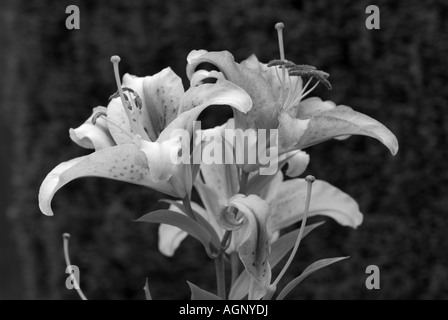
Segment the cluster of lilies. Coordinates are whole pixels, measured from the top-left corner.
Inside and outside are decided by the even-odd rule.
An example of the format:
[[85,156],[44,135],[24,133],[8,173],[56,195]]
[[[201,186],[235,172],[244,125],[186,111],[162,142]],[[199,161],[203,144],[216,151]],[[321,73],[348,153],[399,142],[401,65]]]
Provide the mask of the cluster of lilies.
[[[83,177],[101,177],[145,186],[170,196],[169,208],[145,214],[137,221],[159,223],[159,250],[163,254],[171,257],[188,234],[201,242],[210,258],[215,261],[217,278],[217,295],[189,283],[193,299],[255,299],[282,299],[308,275],[321,268],[341,260],[345,257],[320,260],[312,264],[278,293],[277,285],[289,267],[304,236],[322,223],[306,225],[307,217],[315,215],[329,216],[342,225],[355,228],[362,224],[363,216],[356,201],[338,188],[311,176],[301,178],[310,160],[304,149],[330,139],[345,139],[352,135],[363,135],[373,137],[385,145],[394,156],[398,150],[398,143],[393,133],[379,122],[346,106],[308,96],[319,83],[329,88],[328,74],[308,65],[298,65],[285,59],[282,36],[283,23],[275,25],[279,35],[280,58],[264,64],[253,55],[238,64],[228,51],[214,52],[195,50],[188,55],[186,71],[191,86],[185,91],[180,77],[168,67],[154,75],[142,77],[125,74],[121,80],[118,67],[120,58],[116,56],[111,57],[118,89],[107,105],[94,108],[92,114],[82,125],[69,131],[71,139],[79,146],[95,150],[90,154],[61,163],[50,172],[42,183],[39,194],[39,206],[44,215],[53,215],[51,201],[57,191],[72,180]],[[277,151],[277,171],[263,174],[264,163],[257,161],[250,163],[239,162],[203,163],[173,161],[173,154],[187,159],[203,151],[211,141],[210,137],[223,136],[223,158],[235,158],[235,147],[245,141],[228,142],[222,132],[229,130],[265,130],[275,132],[274,138],[245,146],[245,160],[251,153]],[[195,135],[194,123],[204,109],[218,105],[231,106],[234,116],[221,126],[204,130],[201,139],[184,139]],[[272,270],[290,251],[289,260],[274,278]],[[199,195],[202,204],[190,201],[193,188]],[[299,228],[285,234],[282,230],[301,222]],[[232,268],[232,279],[226,279],[226,265]],[[145,285],[145,291],[150,298],[149,287]],[[190,152],[183,152],[185,145]]]

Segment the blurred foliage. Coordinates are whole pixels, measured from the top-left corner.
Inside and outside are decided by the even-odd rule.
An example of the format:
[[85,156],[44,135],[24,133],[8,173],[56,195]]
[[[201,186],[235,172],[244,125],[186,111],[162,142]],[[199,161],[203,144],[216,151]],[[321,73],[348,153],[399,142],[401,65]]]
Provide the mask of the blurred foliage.
[[[350,254],[350,259],[312,275],[289,298],[336,299],[448,299],[448,244],[446,240],[448,199],[445,195],[448,184],[448,173],[446,169],[448,120],[447,59],[447,3],[440,1],[303,1],[291,0],[267,1],[255,0],[233,1],[116,1],[45,1],[5,0],[2,9],[6,18],[0,53],[2,70],[1,87],[2,114],[13,136],[12,155],[12,201],[9,212],[20,249],[25,287],[24,298],[58,299],[77,298],[75,293],[66,289],[61,233],[71,232],[71,259],[81,270],[81,284],[88,297],[95,299],[143,299],[144,279],[149,276],[153,297],[157,299],[188,298],[187,279],[202,288],[215,289],[213,264],[194,240],[188,239],[173,258],[163,257],[157,250],[157,227],[132,222],[138,216],[165,205],[158,202],[164,196],[144,188],[101,179],[84,179],[71,183],[57,194],[53,204],[56,215],[50,218],[40,214],[37,205],[38,188],[45,175],[59,162],[89,153],[70,142],[67,128],[79,126],[90,113],[92,107],[107,104],[107,97],[116,90],[109,58],[113,53],[122,56],[121,71],[142,76],[155,73],[168,65],[185,80],[186,55],[193,49],[230,50],[238,62],[254,52],[264,62],[278,56],[277,39],[273,25],[280,20],[285,23],[286,57],[298,63],[312,64],[330,73],[333,90],[328,92],[321,88],[314,93],[338,103],[348,105],[379,120],[397,134],[401,151],[393,158],[379,142],[363,137],[353,137],[343,142],[331,141],[308,149],[312,159],[308,172],[337,186],[357,199],[365,216],[365,223],[357,230],[349,230],[329,221],[306,240],[300,250],[291,278],[315,260]],[[381,290],[370,291],[365,288],[365,269],[372,263],[381,268]],[[81,12],[81,30],[65,29],[65,7],[70,4],[78,5]],[[381,30],[365,29],[365,8],[372,3],[381,9]],[[219,113],[213,113],[209,121],[223,122]]]

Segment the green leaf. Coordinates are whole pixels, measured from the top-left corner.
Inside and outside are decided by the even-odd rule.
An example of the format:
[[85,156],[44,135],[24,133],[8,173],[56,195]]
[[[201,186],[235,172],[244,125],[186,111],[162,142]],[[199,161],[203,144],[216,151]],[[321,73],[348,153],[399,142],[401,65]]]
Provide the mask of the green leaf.
[[177,212],[168,210],[157,210],[144,215],[136,220],[138,222],[162,223],[174,226],[179,228],[183,230],[193,237],[200,241],[203,245],[209,256],[212,257],[218,252],[219,243],[215,243],[212,237],[208,231],[199,224],[187,216]]
[[279,294],[277,298],[277,300],[283,300],[287,294],[288,294],[307,277],[318,270],[335,263],[348,258],[350,257],[338,257],[336,258],[329,258],[320,260],[313,263],[304,270],[302,274],[294,279],[288,284],[284,287],[284,288]]
[[[276,266],[286,255],[293,248],[298,236],[299,230],[300,229],[296,229],[282,236],[276,241],[272,244],[271,249],[271,253],[269,257],[269,261],[272,267]],[[303,238],[307,236],[313,230],[325,223],[326,222],[322,221],[305,227]]]
[[187,282],[191,291],[191,300],[222,300],[221,298],[214,294],[204,290],[200,288],[192,283],[188,281]]
[[[208,231],[211,236],[214,243],[219,244],[220,242],[219,236],[217,235],[216,231],[204,217],[197,211],[193,209],[194,212],[197,219],[197,222]],[[160,202],[164,202],[175,206],[181,211],[185,213],[186,213],[186,210],[183,204],[177,201],[173,200],[165,199],[161,199]]]
[[[274,242],[271,246],[271,252],[268,258],[269,263],[273,269],[286,255],[293,247],[298,235],[299,229],[287,233]],[[249,274],[244,270],[237,279],[233,285],[230,292],[229,297],[230,300],[239,300],[243,299],[245,295],[249,292],[250,280]],[[324,223],[323,221],[305,227],[304,233],[303,237],[307,236],[309,233]]]

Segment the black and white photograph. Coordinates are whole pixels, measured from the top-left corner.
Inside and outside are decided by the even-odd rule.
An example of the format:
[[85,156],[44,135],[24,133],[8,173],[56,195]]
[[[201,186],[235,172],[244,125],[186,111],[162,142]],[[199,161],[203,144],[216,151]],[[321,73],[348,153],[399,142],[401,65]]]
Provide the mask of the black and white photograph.
[[251,315],[278,318],[285,300],[448,300],[448,139],[448,2],[432,0],[386,1],[270,0],[123,1],[111,0],[3,0],[0,11],[0,300],[142,300],[177,301],[166,316],[208,317]]

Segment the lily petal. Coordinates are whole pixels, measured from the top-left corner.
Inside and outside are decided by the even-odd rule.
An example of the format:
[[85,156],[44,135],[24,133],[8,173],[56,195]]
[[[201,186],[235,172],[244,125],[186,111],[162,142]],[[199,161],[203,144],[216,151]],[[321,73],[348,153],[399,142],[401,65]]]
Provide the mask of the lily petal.
[[[363,216],[356,201],[346,193],[326,182],[321,180],[316,180],[313,184],[310,206],[309,211],[309,216],[322,215],[328,216],[334,219],[341,225],[356,228],[363,222]],[[305,203],[307,188],[307,183],[305,179],[293,179],[281,183],[278,187],[276,197],[272,199],[270,203],[271,209],[271,215],[268,221],[268,228],[271,233],[289,226],[301,220],[303,217],[305,209]]]
[[268,201],[272,198],[275,198],[276,196],[278,186],[283,182],[284,178],[283,174],[280,169],[275,175],[262,175],[255,173],[251,174],[249,180],[247,184],[247,194],[254,194]]
[[248,112],[252,107],[252,101],[249,95],[241,88],[229,81],[222,79],[217,79],[216,83],[206,83],[193,87],[186,91],[181,101],[181,106],[179,110],[179,114],[192,109],[197,106],[205,104],[210,105],[228,105],[244,113]]
[[169,225],[165,224],[161,224],[158,231],[159,237],[158,247],[160,252],[165,256],[172,257],[177,249],[184,239],[189,235],[184,231],[179,228]]
[[220,72],[214,71],[198,70],[200,71],[195,72],[192,77],[190,81],[190,86],[193,87],[203,84],[207,82],[206,80],[210,80],[214,79],[216,80],[221,79],[225,80],[224,75]]
[[107,123],[104,119],[100,118],[97,119],[95,124],[92,123],[92,119],[94,115],[100,112],[107,113],[107,108],[100,106],[93,108],[92,115],[80,126],[74,129],[70,127],[69,133],[72,140],[80,146],[88,149],[92,149],[99,150],[108,147],[114,146],[115,143],[108,129]]
[[309,118],[305,119],[293,118],[287,113],[281,113],[279,116],[279,135],[282,139],[280,145],[286,149],[302,149],[336,137],[350,135],[362,135],[369,136],[378,140],[384,144],[394,156],[398,150],[398,142],[394,134],[382,124],[376,120],[364,114],[355,111],[349,107],[341,105],[333,108],[328,108],[332,103],[320,101],[322,102],[317,104],[317,100],[304,106],[313,106],[314,112],[308,108],[304,108],[299,114]]
[[311,97],[300,102],[299,107],[295,116],[302,119],[310,117],[316,114],[336,108],[336,104],[332,101],[329,100],[325,101],[318,97]]
[[103,149],[95,152],[89,155],[73,159],[62,163],[55,167],[47,176],[42,183],[39,193],[39,207],[44,214],[51,216],[53,212],[51,208],[51,202],[54,195],[57,191],[69,182],[75,179],[83,177],[100,177],[146,186],[161,192],[174,196],[184,196],[187,194],[177,195],[173,187],[169,181],[165,182],[156,183],[151,179],[146,159],[139,149],[133,144],[126,144]]
[[227,203],[229,199],[237,193],[239,188],[238,179],[238,170],[235,164],[201,164],[201,175],[195,180],[195,187],[208,211],[215,212]]
[[191,137],[193,129],[193,123],[204,109],[212,105],[228,105],[239,111],[244,113],[252,108],[252,100],[245,91],[226,80],[219,80],[213,84],[203,84],[189,89],[185,94],[181,102],[180,113],[178,117],[171,122],[159,136],[158,141],[164,141],[170,139],[172,135],[177,133],[179,129],[187,130]]
[[229,200],[229,207],[237,208],[238,212],[242,214],[242,221],[238,220],[225,208],[221,211],[217,221],[224,229],[231,230],[235,232],[233,240],[239,244],[238,251],[239,256],[247,271],[255,282],[265,290],[269,286],[271,278],[271,271],[269,263],[267,260],[270,252],[270,243],[266,227],[266,223],[269,212],[269,207],[266,201],[255,195],[245,196],[241,194],[237,194]]
[[[123,75],[123,80],[122,87],[132,89],[138,96],[141,100],[141,107],[134,106],[129,112],[131,119],[131,123],[119,97],[112,99],[108,106],[108,117],[114,125],[109,124],[109,128],[113,136],[119,144],[130,143],[130,139],[125,132],[133,134],[139,134],[143,139],[148,140],[155,141],[162,130],[177,116],[180,101],[184,91],[181,79],[169,67],[152,76],[140,77],[128,74]],[[134,95],[130,92],[129,99],[135,99]]]
[[150,77],[144,77],[142,88],[143,90],[143,105],[142,110],[145,122],[151,124],[151,130],[154,136],[150,138],[154,141],[163,130],[166,127],[175,119],[178,114],[180,101],[184,93],[184,89],[181,78],[169,67]]
[[177,155],[177,154],[181,148],[181,141],[175,137],[171,139],[165,141],[159,142],[155,142],[147,141],[137,137],[136,139],[136,143],[139,147],[141,151],[145,154],[148,165],[150,169],[150,175],[153,181],[157,182],[164,181],[168,180],[173,175],[174,169],[176,165],[172,160],[172,154]]
[[306,169],[309,163],[310,159],[310,158],[309,154],[301,150],[297,150],[289,152],[284,156],[287,158],[288,167],[286,171],[286,175],[292,178],[297,177],[303,173]]
[[236,63],[232,54],[227,51],[215,52],[208,52],[203,51],[194,51],[189,55],[187,69],[187,75],[190,80],[194,73],[198,71],[198,67],[203,63],[208,63],[216,66],[225,78],[245,90],[253,100],[254,107],[243,120],[242,116],[235,113],[235,119],[239,127],[247,128],[249,127],[254,128],[258,127],[265,128],[277,128],[277,115],[278,106],[276,107],[276,101],[268,84],[259,73],[245,66]]
[[[109,103],[107,107],[107,113],[108,125],[109,131],[116,143],[120,145],[133,143],[133,136],[139,133],[131,127],[130,122],[122,104],[120,98],[113,98]],[[146,133],[142,137],[143,137],[148,137]]]

